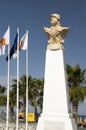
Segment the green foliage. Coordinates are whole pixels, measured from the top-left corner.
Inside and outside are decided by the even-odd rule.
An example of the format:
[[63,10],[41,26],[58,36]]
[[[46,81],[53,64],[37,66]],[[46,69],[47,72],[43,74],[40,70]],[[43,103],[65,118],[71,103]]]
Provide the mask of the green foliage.
[[82,70],[79,65],[75,65],[73,66],[67,65],[67,69],[68,81],[69,87],[77,87],[86,85],[86,78],[85,80],[86,74],[86,69],[84,69]]
[[[83,102],[86,95],[86,69],[81,69],[79,65],[69,66],[71,65],[66,65],[68,81],[69,90],[70,102],[72,103],[73,109],[73,114],[76,119],[78,112],[78,104],[81,102]],[[33,78],[30,76],[28,78],[28,103],[31,104],[34,108],[35,113],[37,116],[37,106],[39,106],[42,112],[43,96],[43,91],[44,83],[44,79],[40,79],[39,77],[39,79]],[[25,112],[26,108],[26,75],[24,75],[20,77],[19,84],[19,108],[23,107],[23,111]],[[11,113],[14,112],[14,108],[16,105],[16,101],[17,85],[17,80],[15,79],[13,79],[13,83],[11,87],[10,94],[10,101],[9,99],[10,111]],[[0,85],[0,106],[6,106],[7,97],[5,93],[6,89],[6,88]]]
[[69,90],[70,102],[72,103],[73,109],[73,116],[75,117],[75,121],[77,119],[78,109],[78,104],[81,102],[83,102],[86,95],[86,69],[81,69],[79,65],[76,65],[72,66],[68,65],[66,66],[67,68],[67,72],[68,80]]
[[6,95],[0,94],[0,106],[6,106],[7,100],[7,99]]
[[6,88],[0,85],[0,106],[6,106],[6,104],[7,98],[5,94]]

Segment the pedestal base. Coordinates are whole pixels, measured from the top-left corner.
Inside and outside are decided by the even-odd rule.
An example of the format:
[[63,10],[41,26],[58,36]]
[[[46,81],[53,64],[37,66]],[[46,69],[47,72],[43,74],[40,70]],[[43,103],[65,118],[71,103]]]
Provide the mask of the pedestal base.
[[37,126],[37,130],[77,130],[77,127],[74,119],[71,115],[67,116],[53,116],[49,115],[51,116],[41,115],[41,117],[39,117],[38,125]]
[[67,79],[65,63],[64,57],[64,53],[63,50],[59,50],[55,51],[47,50],[46,52],[46,56],[45,73],[44,91],[43,100],[43,110],[40,118],[39,119],[37,127],[37,130],[77,130],[77,127],[74,119],[70,113],[71,113],[71,111],[69,103],[69,91]]

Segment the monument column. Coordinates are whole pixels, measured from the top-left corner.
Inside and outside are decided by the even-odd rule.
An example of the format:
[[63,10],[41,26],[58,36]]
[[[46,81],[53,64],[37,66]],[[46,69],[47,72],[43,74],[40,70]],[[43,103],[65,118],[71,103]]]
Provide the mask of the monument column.
[[63,50],[57,50],[55,51],[49,50],[46,51],[45,73],[44,91],[43,108],[43,113],[47,114],[45,115],[49,114],[52,115],[50,114],[57,115],[63,115],[68,116],[69,108],[69,103],[68,92],[69,94],[68,88],[66,74],[65,66],[64,61],[64,54]]
[[65,36],[66,36],[69,29],[68,27],[61,27],[60,24],[60,15],[58,14],[52,14],[51,17],[51,24],[52,24],[51,28],[44,27],[44,29],[47,34],[49,39],[48,40],[49,45],[47,47],[46,54],[45,69],[44,86],[43,103],[43,110],[41,115],[39,118],[37,126],[37,130],[77,130],[77,127],[74,118],[73,118],[70,110],[69,101],[69,93],[67,79],[65,63],[64,52],[64,48],[62,44],[64,41]]

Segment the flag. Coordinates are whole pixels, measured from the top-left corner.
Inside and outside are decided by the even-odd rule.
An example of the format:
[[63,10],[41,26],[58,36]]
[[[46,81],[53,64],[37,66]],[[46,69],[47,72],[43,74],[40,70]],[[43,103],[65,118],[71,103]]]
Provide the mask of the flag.
[[7,30],[0,41],[0,55],[4,55],[5,53],[5,49],[6,45],[8,45],[10,41],[10,34],[9,36],[10,32],[10,29],[9,26]]
[[[16,51],[17,49],[18,39],[18,35],[19,35],[17,31],[16,35],[13,46],[12,47],[10,51],[10,55],[9,53],[10,57],[10,60],[11,58]],[[8,55],[6,58],[7,62],[8,60]]]
[[[19,49],[18,47],[19,51],[22,49],[23,50],[27,50],[28,46],[27,48],[28,42],[28,33],[26,32],[22,37],[20,41],[19,42],[19,47],[18,45]],[[17,57],[17,51],[16,51],[13,56],[14,59],[18,58]]]
[[20,41],[20,48],[23,50],[27,50],[28,46],[28,32],[26,32],[23,36]]

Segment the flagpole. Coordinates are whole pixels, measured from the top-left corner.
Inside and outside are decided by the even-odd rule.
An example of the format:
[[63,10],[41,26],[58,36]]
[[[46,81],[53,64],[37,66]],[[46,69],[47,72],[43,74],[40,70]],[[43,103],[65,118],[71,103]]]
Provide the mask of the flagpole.
[[19,45],[18,47],[19,41],[19,28],[17,28],[18,38],[18,39],[17,43],[18,41],[17,46],[17,94],[16,101],[17,99],[16,103],[17,101],[16,112],[16,130],[18,130],[18,121],[19,107]]
[[27,121],[28,117],[28,31],[26,32],[27,34],[27,44],[26,57],[26,130],[28,130],[28,119]]
[[8,51],[8,73],[7,86],[7,110],[6,115],[7,113],[6,118],[6,130],[8,130],[9,124],[9,97],[10,83],[10,52],[9,54],[10,50],[10,26],[8,26],[9,32],[9,38]]

